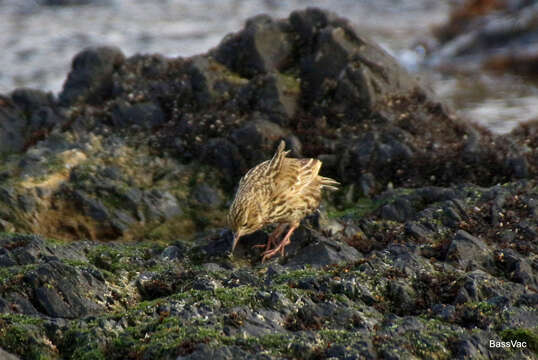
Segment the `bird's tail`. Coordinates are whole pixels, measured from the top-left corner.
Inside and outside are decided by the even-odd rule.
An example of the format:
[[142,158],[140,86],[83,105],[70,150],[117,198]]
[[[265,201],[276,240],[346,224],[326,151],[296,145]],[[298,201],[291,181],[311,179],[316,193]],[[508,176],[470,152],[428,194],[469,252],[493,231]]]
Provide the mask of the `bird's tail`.
[[290,151],[284,151],[285,147],[285,142],[286,141],[282,140],[281,141],[276,152],[267,167],[265,175],[267,176],[273,174],[275,175],[279,173],[282,166],[283,161],[286,156]]
[[338,187],[336,186],[340,185],[340,183],[333,179],[326,177],[321,177],[320,175],[320,180],[321,186],[322,188],[326,188],[330,190],[338,190]]

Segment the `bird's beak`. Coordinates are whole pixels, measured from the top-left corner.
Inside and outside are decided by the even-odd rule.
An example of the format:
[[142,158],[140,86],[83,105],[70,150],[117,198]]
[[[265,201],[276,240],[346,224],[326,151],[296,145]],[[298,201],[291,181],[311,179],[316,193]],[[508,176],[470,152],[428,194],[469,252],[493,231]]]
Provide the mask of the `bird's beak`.
[[233,243],[232,247],[231,254],[233,254],[235,248],[240,237],[239,233],[235,233],[234,236]]

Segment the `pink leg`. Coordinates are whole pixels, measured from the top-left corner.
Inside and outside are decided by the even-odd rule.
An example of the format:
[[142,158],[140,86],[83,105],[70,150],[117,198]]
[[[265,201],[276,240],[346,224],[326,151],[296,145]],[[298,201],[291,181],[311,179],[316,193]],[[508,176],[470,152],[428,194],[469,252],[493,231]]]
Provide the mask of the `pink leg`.
[[265,251],[269,250],[273,244],[276,244],[276,240],[282,233],[287,225],[288,224],[279,224],[275,230],[269,236],[267,244],[261,244],[253,245],[253,248],[265,247]]
[[267,259],[268,259],[275,255],[280,251],[282,256],[284,256],[284,249],[291,241],[291,236],[294,231],[299,225],[300,224],[296,224],[291,226],[288,232],[284,238],[280,243],[278,246],[271,250],[267,250],[261,255],[263,255],[262,259],[262,263]]

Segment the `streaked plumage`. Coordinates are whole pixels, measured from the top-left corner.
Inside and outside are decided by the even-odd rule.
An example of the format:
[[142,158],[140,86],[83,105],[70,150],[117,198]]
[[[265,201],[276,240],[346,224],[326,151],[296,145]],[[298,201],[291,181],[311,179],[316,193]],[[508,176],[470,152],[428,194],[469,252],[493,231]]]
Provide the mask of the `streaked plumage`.
[[[278,223],[278,227],[270,236],[261,262],[281,251],[284,255],[284,247],[289,244],[291,235],[303,218],[316,210],[319,206],[321,199],[321,192],[324,187],[335,191],[339,183],[332,179],[318,175],[322,162],[314,158],[304,159],[285,158],[289,151],[284,151],[285,142],[281,141],[272,159],[261,163],[248,171],[240,181],[235,197],[228,214],[228,221],[234,233],[233,251],[240,236],[246,235],[260,229],[269,224]],[[284,230],[286,225],[291,226],[284,238],[277,246],[275,241]],[[276,248],[270,248],[274,244]]]

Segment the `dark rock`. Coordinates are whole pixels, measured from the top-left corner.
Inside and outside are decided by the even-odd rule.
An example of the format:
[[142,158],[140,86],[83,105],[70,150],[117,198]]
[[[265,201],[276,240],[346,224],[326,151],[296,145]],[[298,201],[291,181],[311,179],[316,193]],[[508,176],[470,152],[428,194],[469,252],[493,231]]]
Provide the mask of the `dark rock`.
[[137,288],[144,299],[153,299],[169,295],[173,293],[179,284],[177,274],[170,272],[157,273],[153,272],[144,272],[137,277],[136,284]]
[[536,307],[537,304],[538,306],[538,296],[537,292],[532,294],[522,294],[518,299],[515,304],[516,306],[525,305],[532,307]]
[[230,70],[221,64],[205,56],[195,56],[190,59],[190,65],[188,71],[190,77],[194,102],[200,106],[207,106],[211,104],[228,100],[244,85],[248,83],[247,79],[241,78],[238,74],[230,72]]
[[259,111],[264,114],[268,114],[271,120],[283,126],[289,125],[289,120],[294,117],[299,105],[298,103],[300,95],[300,83],[298,79],[290,75],[285,75],[277,73],[270,73],[259,78],[259,80],[245,88],[241,95],[246,98],[241,101],[249,100],[248,105],[250,109]]
[[11,98],[16,105],[25,113],[30,114],[44,107],[49,107],[54,105],[54,95],[50,92],[46,93],[42,91],[33,89],[22,88],[14,90],[11,94]]
[[[15,106],[8,103],[8,105],[0,106],[0,154],[19,152],[23,150],[25,145],[25,127],[27,123],[21,111]],[[0,102],[4,103],[4,99],[0,96]]]
[[199,184],[194,187],[192,191],[192,196],[196,202],[202,205],[206,206],[210,208],[216,208],[221,205],[222,200],[221,196],[216,188],[210,186],[204,183],[203,184]]
[[59,96],[59,101],[62,106],[68,106],[80,101],[86,100],[91,103],[97,103],[106,99],[113,95],[114,91],[113,74],[116,69],[124,63],[124,55],[119,49],[112,47],[100,47],[96,48],[89,48],[76,55],[73,61],[71,71]]
[[17,263],[17,262],[12,259],[9,255],[10,254],[0,254],[0,268],[5,267],[10,267],[18,264]]
[[102,309],[102,305],[95,302],[95,295],[105,292],[106,285],[101,281],[94,277],[93,273],[82,269],[76,269],[70,266],[57,261],[50,261],[29,272],[24,277],[24,282],[34,289],[31,295],[41,311],[50,316],[55,317],[72,318],[99,313]]
[[405,221],[413,218],[415,214],[415,210],[412,204],[408,199],[402,198],[397,198],[393,203],[383,206],[381,210],[381,216],[383,219],[401,222],[405,222]]
[[185,249],[177,246],[172,245],[164,249],[160,256],[163,260],[168,260],[166,261],[182,259],[185,255]]
[[454,236],[448,250],[447,256],[449,259],[457,261],[464,269],[470,266],[476,265],[480,265],[487,259],[489,251],[487,245],[480,239],[471,235],[463,230],[458,230]]
[[246,358],[259,359],[269,359],[268,355],[253,355],[246,352],[240,348],[236,346],[224,346],[212,347],[207,344],[199,344],[196,348],[192,353],[188,355],[178,356],[175,360],[204,360],[208,359],[223,360],[246,359]]
[[317,268],[332,264],[338,264],[344,262],[349,262],[356,261],[362,258],[362,254],[352,247],[346,244],[328,240],[320,237],[316,241],[297,251],[298,254],[288,255],[289,259],[285,265],[288,267],[298,267],[307,264],[315,268]]
[[537,52],[535,48],[529,48],[528,44],[534,43],[538,40],[534,20],[538,11],[533,1],[517,0],[500,3],[485,3],[480,5],[464,2],[455,7],[447,23],[437,29],[436,34],[440,45],[430,53],[428,61],[436,65],[468,69],[475,69],[479,66],[502,73],[508,71],[525,75],[535,76],[538,72],[536,64]]
[[400,315],[407,314],[413,314],[416,310],[416,293],[412,287],[402,282],[398,281],[389,281],[387,291],[387,296],[392,302],[395,313]]
[[111,120],[113,126],[120,128],[122,128],[133,125],[137,125],[144,129],[151,129],[164,123],[166,119],[161,107],[157,104],[149,102],[144,103],[128,104],[119,103],[112,109],[111,114],[112,115]]
[[18,293],[10,293],[6,295],[6,300],[12,305],[10,305],[12,312],[22,314],[28,315],[32,315],[36,316],[40,314],[38,310],[34,306],[27,298]]
[[256,74],[282,70],[291,60],[293,49],[293,45],[291,35],[285,23],[275,21],[266,15],[259,15],[259,16],[249,19],[244,30],[236,34],[226,37],[216,50],[214,55],[217,60],[242,76],[248,78],[255,76]]
[[272,154],[281,139],[285,137],[286,133],[279,125],[269,121],[260,119],[248,122],[246,125],[238,129],[232,133],[231,137],[248,162],[249,166],[253,166],[266,159],[268,154]]
[[204,147],[201,156],[203,161],[221,170],[229,181],[233,179],[237,179],[247,171],[244,159],[236,146],[227,140],[222,138],[210,139]]
[[55,317],[72,318],[76,317],[70,309],[69,305],[65,302],[55,289],[46,286],[35,289],[35,296],[37,303],[44,312],[45,313],[50,316]]
[[0,298],[0,314],[10,313],[11,311],[9,304],[6,300],[1,297]]
[[409,221],[405,223],[405,229],[406,233],[414,237],[419,240],[427,240],[431,238],[433,234],[429,230],[419,223],[413,221]]
[[438,317],[444,321],[450,322],[453,321],[454,315],[455,317],[455,312],[456,308],[452,305],[440,304],[435,304],[432,308],[432,312]]
[[162,191],[155,189],[144,193],[143,201],[146,206],[146,213],[149,219],[159,220],[163,220],[168,219],[179,216],[183,213],[182,209],[176,198],[168,191]]
[[360,175],[358,183],[361,191],[362,195],[366,196],[370,196],[375,190],[375,183],[376,185],[375,177],[370,173],[366,173]]

